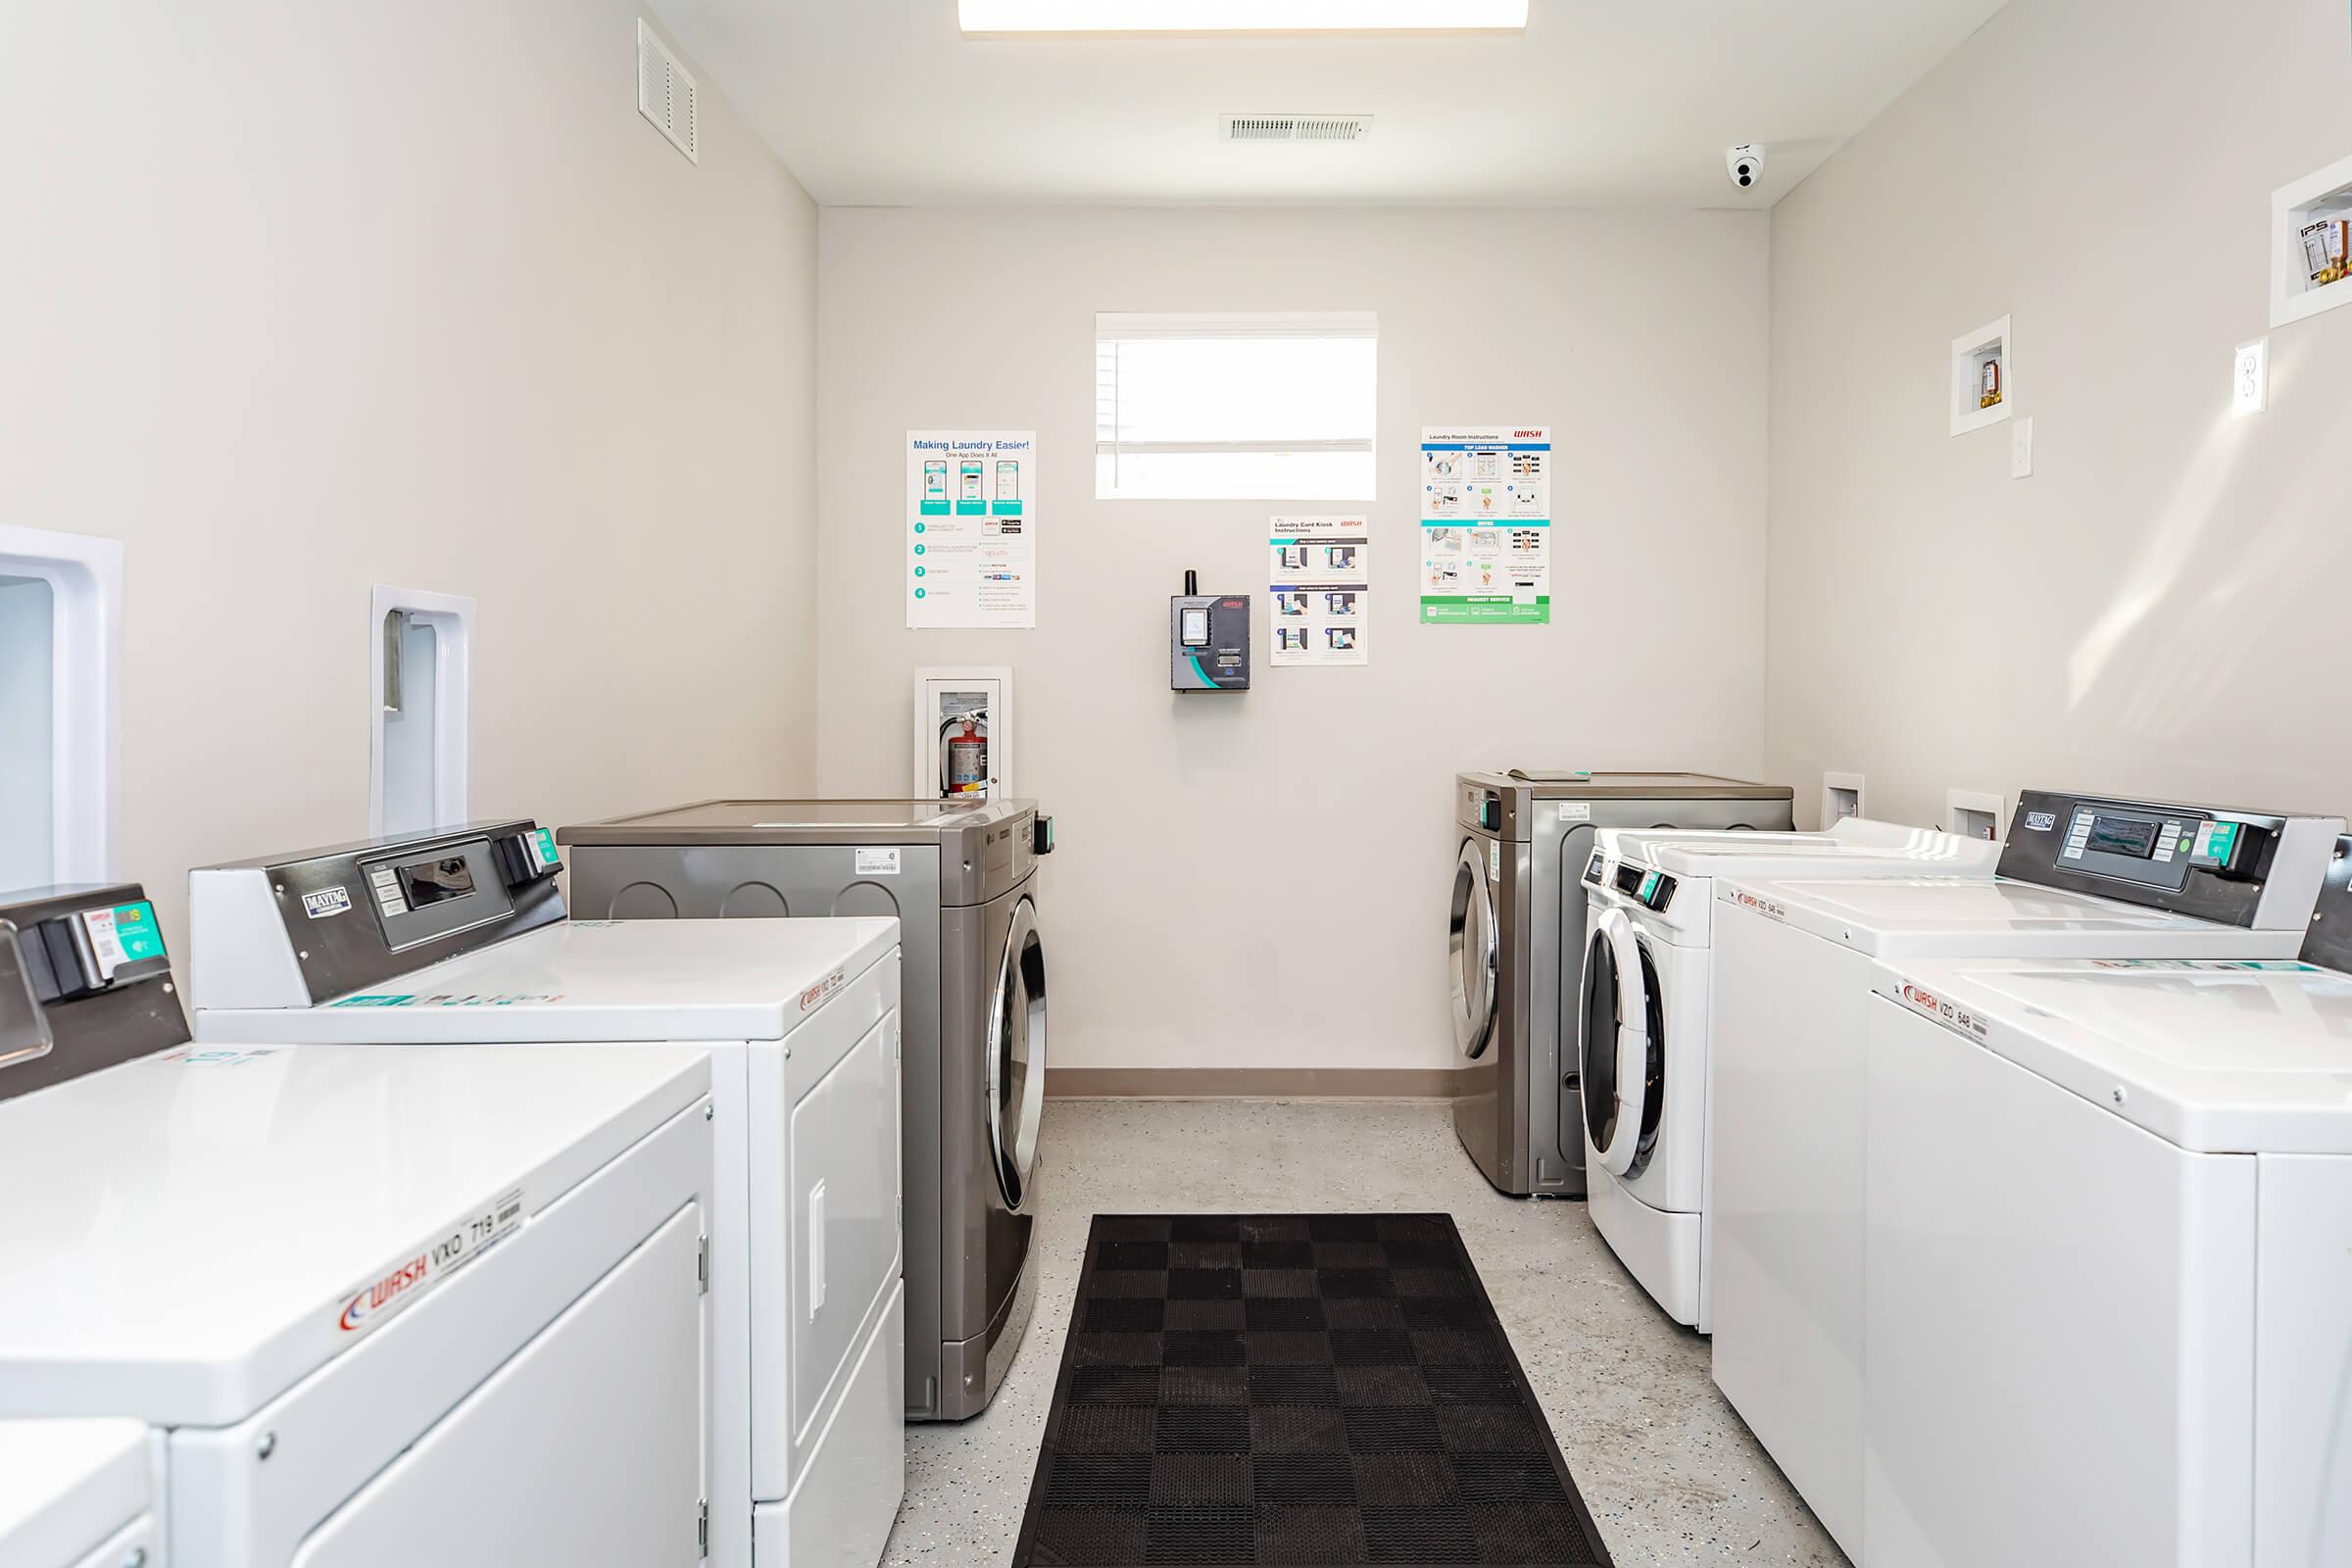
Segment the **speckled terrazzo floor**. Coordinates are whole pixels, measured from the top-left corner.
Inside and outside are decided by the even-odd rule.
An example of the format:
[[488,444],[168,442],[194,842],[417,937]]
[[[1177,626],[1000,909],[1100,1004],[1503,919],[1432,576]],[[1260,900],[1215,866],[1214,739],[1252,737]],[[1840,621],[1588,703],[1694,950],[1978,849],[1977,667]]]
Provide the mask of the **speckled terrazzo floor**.
[[1047,1160],[1036,1313],[1014,1367],[988,1411],[965,1424],[909,1428],[906,1496],[884,1560],[887,1565],[1004,1564],[1011,1558],[1052,1396],[1091,1214],[1099,1212],[1281,1212],[1442,1209],[1452,1214],[1581,1488],[1621,1568],[1687,1563],[1840,1565],[1847,1562],[1711,1385],[1705,1340],[1669,1322],[1615,1260],[1578,1203],[1519,1201],[1494,1194],[1457,1145],[1447,1107],[1429,1103],[1067,1102],[1051,1102],[1041,1143]]

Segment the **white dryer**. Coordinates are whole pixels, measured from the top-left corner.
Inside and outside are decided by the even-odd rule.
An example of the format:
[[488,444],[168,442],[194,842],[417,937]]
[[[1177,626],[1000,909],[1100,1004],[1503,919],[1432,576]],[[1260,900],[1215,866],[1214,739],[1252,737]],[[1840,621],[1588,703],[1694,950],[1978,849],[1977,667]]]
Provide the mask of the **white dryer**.
[[1994,878],[1912,877],[1865,881],[1716,880],[1713,1168],[1709,1224],[1714,1380],[1849,1557],[1867,1559],[1863,1499],[1865,1375],[1864,1294],[1868,1033],[1877,959],[2027,956],[2283,958],[2295,956],[2343,821],[2029,792],[2021,800]]
[[2306,955],[2327,966],[2295,961],[2132,960],[1902,961],[1880,965],[1869,1026],[1865,1531],[1873,1568],[2128,1563],[2136,1568],[2298,1568],[2352,1562],[2352,902],[2340,858]]
[[[15,1528],[129,1544],[104,1568],[140,1560],[172,1568],[383,1568],[414,1561],[481,1568],[535,1562],[697,1563],[708,1486],[710,1309],[701,1264],[710,1212],[710,1057],[681,1046],[499,1053],[440,1048],[186,1046],[118,1061],[127,1008],[158,1024],[178,1009],[160,944],[128,962],[103,943],[94,968],[73,934],[90,925],[54,896],[28,927],[0,921],[0,1076],[47,1063],[49,1083],[0,1107],[0,1418],[132,1421],[150,1438],[93,1437],[91,1487]],[[0,1520],[11,1516],[23,1472],[7,1467]]]
[[1589,1208],[1594,1224],[1638,1281],[1676,1321],[1709,1333],[1712,1325],[1706,1232],[1714,879],[1719,876],[1801,875],[1825,878],[1992,874],[1996,844],[1887,823],[1849,818],[1821,834],[1601,829],[1583,874],[1589,912],[1572,1061],[1580,1062]]
[[158,1497],[162,1463],[161,1442],[142,1423],[121,1419],[0,1421],[0,1564],[10,1568],[167,1568]]
[[779,1562],[874,1563],[880,1556],[904,1492],[904,1293],[902,1289],[899,923],[894,919],[568,921],[552,877],[560,864],[551,833],[520,820],[275,857],[191,875],[196,1037],[305,1045],[341,1042],[527,1048],[480,1054],[532,1056],[562,1043],[693,1042],[709,1052],[716,1148],[710,1263],[715,1324],[710,1557],[725,1568]]

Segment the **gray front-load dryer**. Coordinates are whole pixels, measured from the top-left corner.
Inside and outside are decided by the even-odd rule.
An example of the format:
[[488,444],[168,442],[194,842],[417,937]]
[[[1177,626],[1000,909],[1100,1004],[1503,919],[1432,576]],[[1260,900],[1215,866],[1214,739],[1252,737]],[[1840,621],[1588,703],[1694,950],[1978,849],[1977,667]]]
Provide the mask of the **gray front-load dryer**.
[[904,1207],[908,1418],[964,1419],[986,1407],[1026,1331],[1036,1280],[1028,1262],[1042,1172],[1037,1151],[1047,1051],[1046,962],[1036,898],[1036,857],[1051,841],[1030,802],[719,801],[562,829],[558,841],[570,847],[570,898],[576,917],[627,918],[895,915],[902,920],[903,984]]
[[1455,795],[1458,851],[1449,903],[1448,945],[1455,1045],[1463,1059],[1453,1109],[1459,1140],[1494,1188],[1516,1196],[1578,1197],[1586,1193],[1577,1053],[1561,1053],[1563,1021],[1573,1049],[1587,916],[1583,874],[1597,827],[1787,830],[1792,826],[1790,788],[1699,775],[1516,771],[1458,774]]

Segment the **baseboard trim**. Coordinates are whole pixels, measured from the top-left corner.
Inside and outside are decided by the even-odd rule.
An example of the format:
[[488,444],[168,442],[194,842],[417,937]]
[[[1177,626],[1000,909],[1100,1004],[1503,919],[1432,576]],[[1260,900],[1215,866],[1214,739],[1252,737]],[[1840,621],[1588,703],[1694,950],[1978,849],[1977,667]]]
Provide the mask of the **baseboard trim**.
[[1045,1093],[1052,1100],[1300,1100],[1313,1099],[1446,1101],[1458,1094],[1461,1073],[1450,1068],[1102,1068],[1068,1067],[1048,1070]]

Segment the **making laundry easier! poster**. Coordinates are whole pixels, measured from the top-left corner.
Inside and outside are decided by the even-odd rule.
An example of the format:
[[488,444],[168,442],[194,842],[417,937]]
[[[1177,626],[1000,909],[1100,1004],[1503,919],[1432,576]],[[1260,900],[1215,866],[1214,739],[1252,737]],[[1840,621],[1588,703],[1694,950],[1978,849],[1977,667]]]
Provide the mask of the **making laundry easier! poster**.
[[907,442],[906,624],[911,628],[1034,628],[1036,621],[1036,438],[1034,432],[909,432]]
[[1423,553],[1422,623],[1546,623],[1550,620],[1551,434],[1548,427],[1469,426],[1425,429],[1422,447],[1421,538]]
[[1365,641],[1369,586],[1368,520],[1365,516],[1275,516],[1270,520],[1269,574],[1274,666],[1359,665],[1369,662]]

